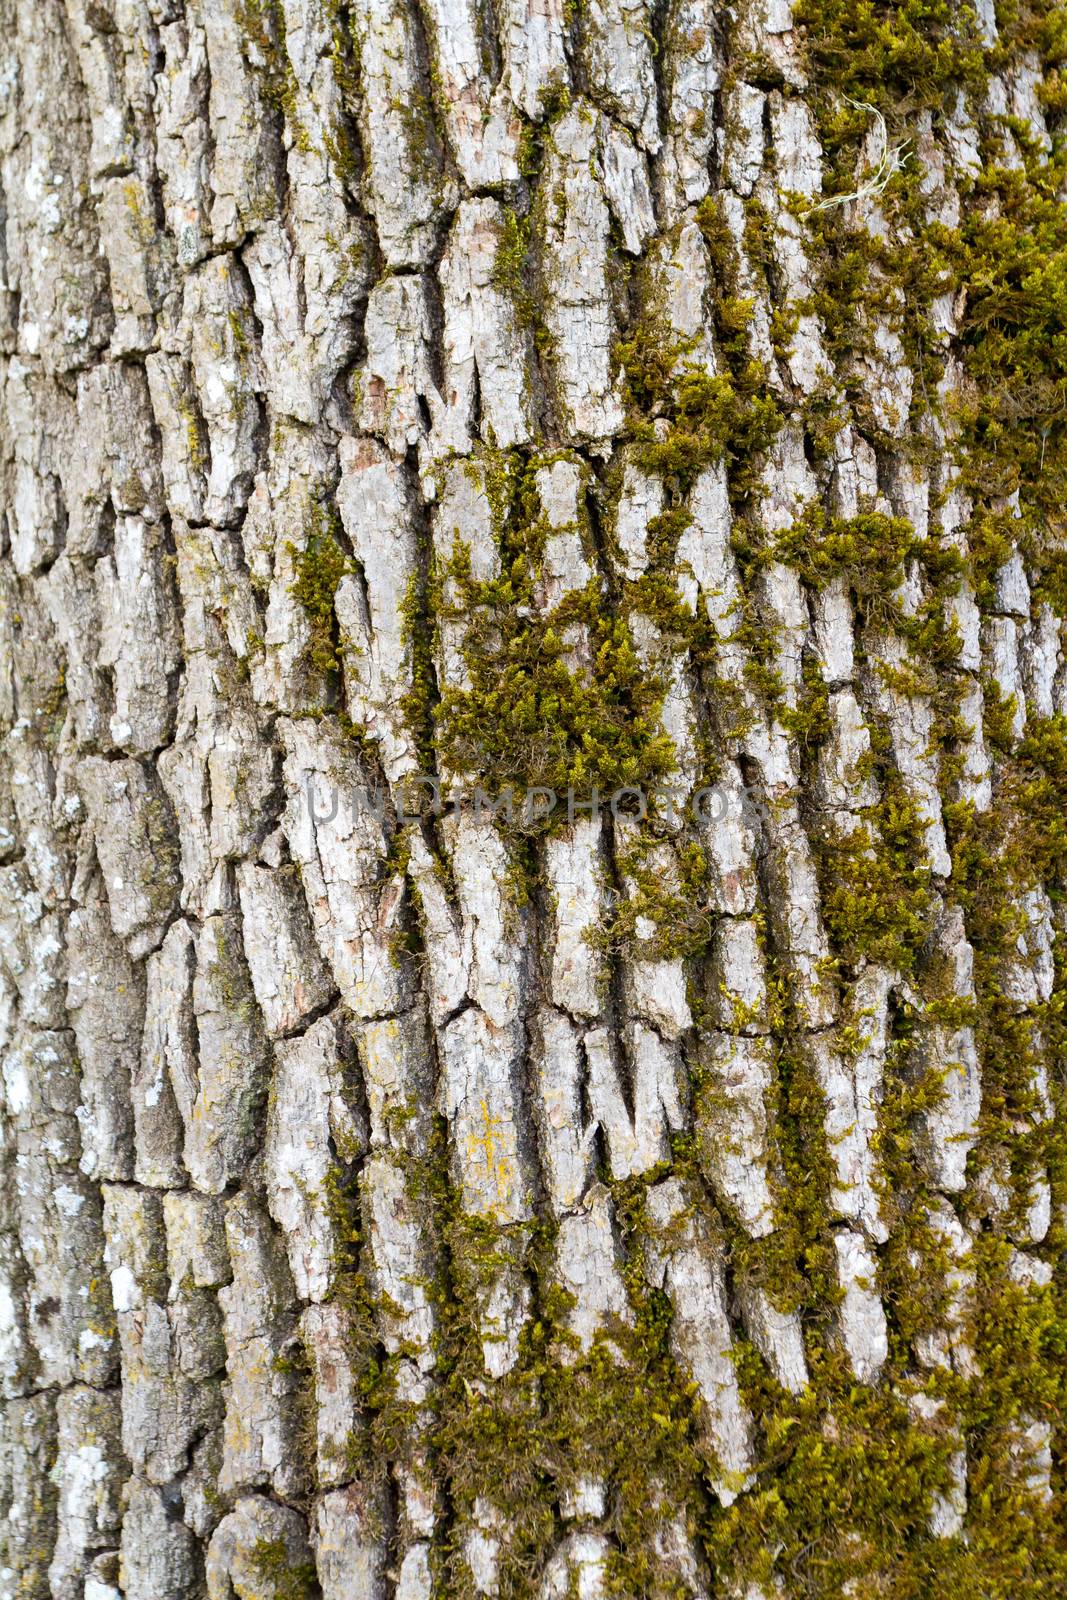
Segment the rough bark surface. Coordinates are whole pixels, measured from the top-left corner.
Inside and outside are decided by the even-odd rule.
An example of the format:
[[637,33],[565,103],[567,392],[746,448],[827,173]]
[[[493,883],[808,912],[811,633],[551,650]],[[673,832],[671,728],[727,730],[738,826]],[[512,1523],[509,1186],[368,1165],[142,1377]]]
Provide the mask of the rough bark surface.
[[1065,14],[1052,8],[681,0],[0,0],[0,1052],[1,1600],[418,1600],[431,1596],[1050,1596],[1067,1588],[1062,1532],[1065,1162],[1062,1128],[1067,751],[1066,367]]

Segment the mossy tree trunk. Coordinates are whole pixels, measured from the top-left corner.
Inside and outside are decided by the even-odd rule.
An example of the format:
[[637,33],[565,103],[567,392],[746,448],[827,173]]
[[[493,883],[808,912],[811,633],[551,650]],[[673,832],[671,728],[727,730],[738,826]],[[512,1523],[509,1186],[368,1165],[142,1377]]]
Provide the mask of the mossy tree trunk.
[[2,0],[0,707],[0,1354],[5,1388],[0,1596],[62,1600],[421,1600],[425,1597],[1035,1597],[1064,1593],[1064,1075],[1067,824],[1067,365],[1067,12],[1052,5],[663,0]]

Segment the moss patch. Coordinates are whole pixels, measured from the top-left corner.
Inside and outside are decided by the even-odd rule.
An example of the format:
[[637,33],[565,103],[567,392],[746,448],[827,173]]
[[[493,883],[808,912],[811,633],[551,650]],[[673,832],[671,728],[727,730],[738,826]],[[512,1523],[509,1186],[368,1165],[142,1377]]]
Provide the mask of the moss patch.
[[343,576],[354,569],[341,545],[326,513],[317,508],[306,545],[302,551],[291,544],[287,548],[297,573],[290,590],[306,612],[311,632],[307,653],[308,663],[316,673],[326,679],[340,668],[338,627],[334,604],[337,589]]
[[670,772],[674,751],[658,724],[664,688],[639,660],[626,619],[613,611],[598,577],[548,610],[538,608],[536,593],[542,574],[547,527],[533,481],[537,463],[514,452],[496,459],[491,484],[501,558],[500,577],[478,581],[472,574],[469,550],[457,539],[444,570],[438,573],[434,615],[464,625],[462,652],[470,684],[444,687],[435,713],[437,750],[451,768],[483,779],[490,794],[542,785],[563,796],[571,786],[578,795],[597,789],[603,798],[623,784],[652,783]]

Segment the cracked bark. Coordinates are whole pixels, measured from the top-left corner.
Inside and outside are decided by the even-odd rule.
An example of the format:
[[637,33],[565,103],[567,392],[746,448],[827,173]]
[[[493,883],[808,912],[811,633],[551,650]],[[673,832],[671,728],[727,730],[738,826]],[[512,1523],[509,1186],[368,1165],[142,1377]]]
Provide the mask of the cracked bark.
[[[966,393],[962,286],[930,299],[941,384],[931,404],[897,284],[857,291],[855,340],[831,338],[815,223],[831,166],[816,112],[831,94],[786,3],[503,1],[0,0],[0,382],[0,1355],[4,1401],[0,1599],[109,1600],[418,1600],[429,1596],[923,1593],[917,1572],[994,1583],[980,1522],[992,1461],[1039,1529],[1026,1573],[1047,1572],[1062,1463],[1052,1417],[1016,1394],[990,1422],[977,1294],[983,1248],[1022,1308],[1047,1305],[1065,1223],[1060,1032],[1062,883],[1013,866],[996,890],[1008,935],[978,924],[957,813],[997,818],[1022,742],[1067,717],[1067,650],[1014,489],[981,503],[961,480],[955,401]],[[447,735],[500,618],[468,597],[526,583],[507,486],[520,475],[532,573],[519,631],[561,618],[555,646],[571,682],[596,682],[603,616],[618,619],[639,675],[658,686],[653,731],[685,796],[714,788],[714,808],[652,822],[615,807],[529,828],[471,806],[410,816],[413,778],[495,793],[524,774]],[[892,135],[913,148],[925,220],[956,228],[992,138],[1006,167],[1051,155],[1039,56],[979,8],[987,74],[901,106]],[[876,940],[857,950],[824,906],[828,837],[873,860],[889,802],[912,808],[907,866],[924,874],[910,966]],[[871,1511],[793,1505],[804,1439],[834,1449],[871,1403],[863,1449],[931,1450],[903,1519],[909,1589]],[[665,464],[680,384],[733,382],[729,333],[777,418],[770,436],[678,471]],[[847,524],[905,518],[918,540],[873,603],[863,553],[818,578],[787,539],[814,511]],[[846,236],[898,240],[916,226],[862,184],[880,154],[860,108]],[[958,557],[952,661],[934,655],[929,548]],[[969,541],[991,508],[1005,542],[981,584]],[[938,1283],[933,1310],[901,1311],[907,1272]],[[531,783],[560,755],[539,723],[528,738]],[[1027,1079],[1004,1097],[1000,1059],[1012,1028]],[[642,335],[653,383],[619,350]]]

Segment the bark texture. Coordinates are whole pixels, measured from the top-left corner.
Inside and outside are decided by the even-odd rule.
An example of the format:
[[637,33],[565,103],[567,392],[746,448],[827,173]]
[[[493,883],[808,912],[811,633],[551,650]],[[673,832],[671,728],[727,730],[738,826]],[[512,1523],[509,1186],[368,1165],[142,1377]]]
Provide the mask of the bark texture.
[[1052,7],[757,0],[117,0],[0,0],[0,497],[0,1362],[4,1394],[2,1600],[421,1600],[428,1596],[1023,1597],[1063,1593],[1064,1097],[1067,503],[1065,13]]

